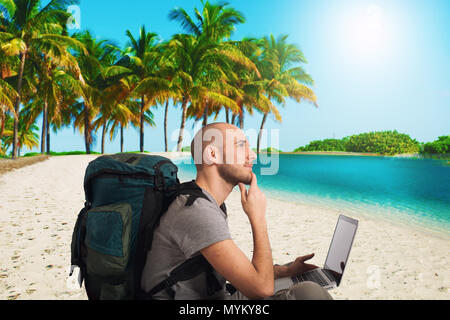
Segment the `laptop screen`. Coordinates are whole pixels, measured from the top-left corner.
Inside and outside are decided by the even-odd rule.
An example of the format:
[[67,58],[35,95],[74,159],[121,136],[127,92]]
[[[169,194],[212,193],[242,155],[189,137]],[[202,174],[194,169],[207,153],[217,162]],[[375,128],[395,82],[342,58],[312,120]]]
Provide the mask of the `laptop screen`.
[[346,216],[340,215],[336,226],[332,240],[325,263],[324,269],[330,272],[334,277],[339,286],[347,261],[352,245],[358,224],[357,220],[352,219]]

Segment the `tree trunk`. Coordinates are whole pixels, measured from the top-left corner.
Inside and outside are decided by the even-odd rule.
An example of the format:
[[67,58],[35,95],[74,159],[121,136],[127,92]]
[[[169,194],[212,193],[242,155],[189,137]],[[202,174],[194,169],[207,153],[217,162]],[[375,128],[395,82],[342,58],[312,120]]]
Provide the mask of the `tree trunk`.
[[165,110],[164,125],[164,130],[165,148],[165,152],[168,152],[168,147],[167,130],[167,122],[168,114],[169,98],[166,102]]
[[[0,121],[1,119],[0,132],[0,142],[3,136],[5,125],[5,113],[2,108],[1,111],[1,116]],[[1,148],[1,143],[0,146]]]
[[229,109],[227,108],[225,108],[226,122],[227,123],[229,123]]
[[[0,156],[3,153],[3,146],[1,142],[3,136],[5,125],[5,119],[6,121],[5,113],[3,109],[0,109],[1,113],[1,119],[0,117],[1,122],[0,129]],[[6,152],[6,150],[4,150],[5,154]]]
[[121,125],[120,128],[120,152],[123,153],[124,135],[123,137],[124,134],[123,133],[123,125]]
[[89,108],[87,103],[85,101],[84,103],[84,130],[85,142],[86,154],[90,154],[91,150],[90,149],[91,139],[89,115]]
[[260,140],[262,135],[262,131],[264,127],[264,125],[266,121],[268,113],[264,113],[263,119],[261,124],[260,129],[258,136],[257,143],[257,154],[261,153],[260,152]]
[[144,113],[145,101],[145,97],[146,96],[142,95],[141,103],[140,118],[140,151],[141,153],[144,152]]
[[239,106],[240,107],[239,122],[240,129],[243,130],[244,126],[244,107],[242,103],[240,103]]
[[46,150],[46,146],[47,128],[47,120],[48,106],[47,99],[44,100],[43,115],[42,127],[41,140],[41,154],[44,154]]
[[17,89],[18,96],[16,100],[15,111],[16,114],[14,118],[13,136],[12,159],[16,159],[16,154],[18,150],[18,127],[19,123],[18,122],[20,109],[21,99],[21,94],[23,77],[25,64],[26,61],[27,51],[26,51],[20,54],[20,65],[18,78]]
[[203,120],[203,127],[206,127],[208,124],[208,114],[209,104],[207,103],[204,109]]
[[105,153],[104,144],[105,146],[105,141],[106,127],[106,123],[105,123],[102,128],[102,132],[101,147],[101,154],[104,154]]
[[185,98],[182,103],[182,118],[180,128],[179,137],[177,145],[177,151],[180,152],[182,148],[182,143],[184,131],[185,124],[186,120],[187,108],[187,99]]
[[46,126],[47,126],[46,130],[47,138],[46,142],[47,146],[47,154],[50,155],[50,122],[48,118],[48,111],[47,114],[47,121]]
[[235,125],[235,120],[237,115],[234,113],[232,115],[231,124],[234,125]]

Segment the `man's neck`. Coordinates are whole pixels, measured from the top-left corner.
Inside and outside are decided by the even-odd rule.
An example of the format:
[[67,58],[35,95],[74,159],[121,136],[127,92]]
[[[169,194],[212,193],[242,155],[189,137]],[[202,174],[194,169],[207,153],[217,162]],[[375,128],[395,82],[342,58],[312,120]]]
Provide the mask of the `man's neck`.
[[216,201],[219,206],[221,206],[225,200],[233,190],[233,186],[229,184],[221,178],[219,176],[215,179],[208,179],[202,175],[198,175],[195,181],[197,185],[208,192]]

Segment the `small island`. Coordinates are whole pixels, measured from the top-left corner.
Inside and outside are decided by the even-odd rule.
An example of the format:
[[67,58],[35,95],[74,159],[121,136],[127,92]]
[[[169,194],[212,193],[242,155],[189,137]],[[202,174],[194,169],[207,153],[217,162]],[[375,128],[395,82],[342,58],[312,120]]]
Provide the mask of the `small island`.
[[383,131],[364,133],[345,137],[341,139],[328,139],[311,141],[308,145],[297,148],[291,152],[284,152],[278,149],[270,147],[259,151],[262,153],[299,154],[317,155],[333,155],[366,156],[384,156],[437,159],[446,160],[450,160],[450,135],[440,136],[437,140],[430,142],[419,142],[406,134],[400,133],[395,130],[393,131]]

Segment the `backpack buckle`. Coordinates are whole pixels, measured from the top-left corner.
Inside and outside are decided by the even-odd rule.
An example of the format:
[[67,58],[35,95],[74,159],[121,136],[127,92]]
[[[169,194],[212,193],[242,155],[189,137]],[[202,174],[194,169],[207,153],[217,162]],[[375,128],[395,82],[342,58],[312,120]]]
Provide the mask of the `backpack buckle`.
[[171,287],[177,283],[177,281],[173,278],[175,277],[170,277],[166,279],[165,282],[166,287],[170,288]]
[[161,172],[159,171],[156,172],[154,182],[156,188],[161,191],[164,191],[164,187],[165,183],[164,182],[164,178]]

